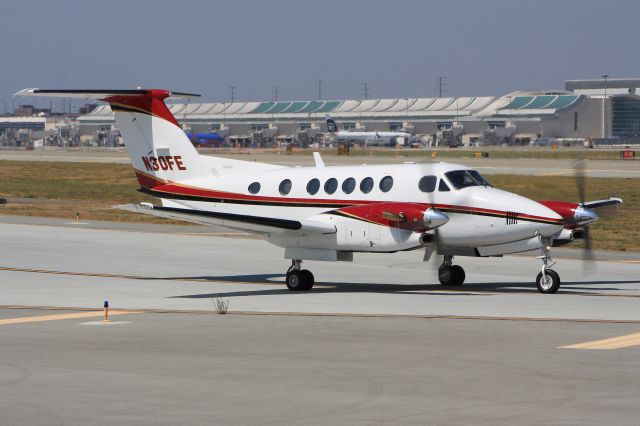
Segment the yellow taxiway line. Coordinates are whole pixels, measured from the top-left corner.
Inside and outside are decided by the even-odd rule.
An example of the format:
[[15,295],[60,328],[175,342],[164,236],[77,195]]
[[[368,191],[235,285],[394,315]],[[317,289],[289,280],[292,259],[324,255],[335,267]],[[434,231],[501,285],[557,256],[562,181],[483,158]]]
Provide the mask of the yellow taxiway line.
[[566,349],[617,349],[635,346],[640,346],[640,332],[611,338],[592,341],[560,347]]
[[[61,314],[47,315],[42,316],[20,317],[16,318],[0,319],[0,325],[15,324],[34,322],[49,321],[70,319],[94,317],[101,317],[104,315],[104,311],[100,310],[101,311],[74,312],[76,313]],[[136,314],[142,312],[138,311],[115,310],[113,311],[109,311],[109,316],[116,315]]]

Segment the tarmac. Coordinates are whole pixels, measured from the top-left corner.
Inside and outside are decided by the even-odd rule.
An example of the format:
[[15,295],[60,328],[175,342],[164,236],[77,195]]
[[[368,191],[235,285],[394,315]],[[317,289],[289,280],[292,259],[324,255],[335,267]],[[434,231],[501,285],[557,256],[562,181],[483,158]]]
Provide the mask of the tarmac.
[[[317,279],[311,292],[289,292],[284,285],[285,260],[281,250],[249,236],[212,228],[86,222],[0,217],[0,416],[2,424],[351,424],[638,424],[640,386],[640,255],[632,253],[596,252],[594,262],[579,261],[574,250],[553,250],[563,285],[556,295],[540,295],[533,282],[540,265],[534,253],[497,259],[455,258],[468,274],[465,286],[450,289],[437,284],[434,262],[423,263],[421,251],[385,255],[357,254],[353,263],[304,262]],[[216,313],[216,297],[229,302],[226,316]],[[110,322],[102,322],[104,300],[110,304]]]

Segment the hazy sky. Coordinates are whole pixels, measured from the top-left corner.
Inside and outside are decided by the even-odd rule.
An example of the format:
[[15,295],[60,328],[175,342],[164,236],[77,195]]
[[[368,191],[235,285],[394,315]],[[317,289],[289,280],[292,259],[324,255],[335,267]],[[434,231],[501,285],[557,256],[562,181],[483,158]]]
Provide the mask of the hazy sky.
[[231,85],[236,86],[236,99],[271,100],[274,86],[278,86],[279,100],[304,100],[317,98],[317,80],[322,78],[324,99],[362,98],[362,82],[369,83],[369,97],[413,97],[436,95],[436,76],[446,76],[444,96],[497,95],[520,89],[562,89],[565,79],[595,78],[606,72],[613,77],[635,77],[640,76],[639,31],[640,1],[553,0],[437,1],[262,0],[248,1],[138,1],[132,0],[28,1],[6,0],[0,8],[0,37],[3,45],[0,72],[0,99],[11,103],[13,93],[25,87],[56,88],[133,88],[140,85],[201,93],[207,101],[229,101]]

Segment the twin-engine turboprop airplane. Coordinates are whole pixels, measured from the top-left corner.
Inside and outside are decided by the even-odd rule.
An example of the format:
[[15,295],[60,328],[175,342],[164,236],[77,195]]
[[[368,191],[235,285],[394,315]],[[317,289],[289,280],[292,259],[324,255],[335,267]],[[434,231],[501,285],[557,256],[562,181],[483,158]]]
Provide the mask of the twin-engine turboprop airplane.
[[289,167],[199,155],[163,101],[169,97],[192,97],[196,95],[157,90],[51,90],[25,89],[16,95],[74,97],[100,100],[109,103],[128,150],[142,192],[160,198],[160,205],[145,203],[120,207],[126,210],[209,225],[223,226],[259,234],[269,242],[284,249],[284,257],[293,261],[286,274],[286,285],[291,290],[310,290],[314,283],[313,273],[301,267],[303,260],[352,261],[354,252],[388,253],[406,250],[425,249],[425,262],[435,252],[445,257],[437,272],[442,285],[459,286],[466,280],[463,268],[452,263],[454,256],[493,256],[539,249],[542,267],[535,280],[540,293],[555,293],[560,285],[560,277],[551,267],[550,246],[585,236],[587,227],[599,218],[592,208],[621,203],[620,198],[587,203],[571,203],[556,201],[537,202],[493,187],[476,171],[465,166],[445,163],[344,166],[325,166],[319,154],[315,153],[316,167]]

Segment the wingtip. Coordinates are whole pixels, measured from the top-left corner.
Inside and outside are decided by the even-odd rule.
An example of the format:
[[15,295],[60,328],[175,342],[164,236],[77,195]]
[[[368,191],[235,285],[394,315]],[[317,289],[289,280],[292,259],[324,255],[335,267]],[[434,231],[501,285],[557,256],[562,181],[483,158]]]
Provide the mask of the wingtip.
[[32,95],[38,90],[40,90],[37,88],[26,88],[14,93],[13,97],[14,96],[28,96]]

